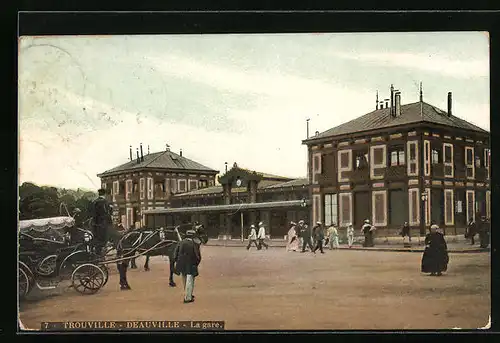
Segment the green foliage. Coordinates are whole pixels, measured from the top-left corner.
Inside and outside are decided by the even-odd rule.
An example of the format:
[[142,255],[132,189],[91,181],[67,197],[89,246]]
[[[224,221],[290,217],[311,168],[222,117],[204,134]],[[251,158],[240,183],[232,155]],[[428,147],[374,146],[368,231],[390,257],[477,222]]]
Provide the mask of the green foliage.
[[67,216],[66,210],[63,206],[61,209],[61,203],[65,203],[69,212],[72,215],[75,208],[79,208],[81,212],[75,218],[77,225],[81,227],[82,223],[90,216],[89,209],[89,205],[97,196],[96,192],[80,189],[75,190],[69,189],[60,189],[55,187],[43,186],[39,186],[25,181],[19,188],[19,204],[20,220],[53,217],[62,215]]

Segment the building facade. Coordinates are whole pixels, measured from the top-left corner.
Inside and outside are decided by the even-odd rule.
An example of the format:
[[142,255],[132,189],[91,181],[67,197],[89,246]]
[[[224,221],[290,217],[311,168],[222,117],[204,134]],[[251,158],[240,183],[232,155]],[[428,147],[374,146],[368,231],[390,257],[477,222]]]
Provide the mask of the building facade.
[[127,229],[133,224],[137,227],[142,225],[140,215],[144,210],[159,208],[167,208],[171,206],[170,202],[175,195],[214,186],[216,175],[218,171],[204,166],[183,156],[181,150],[179,155],[171,151],[168,147],[165,151],[152,153],[143,154],[142,143],[140,149],[137,147],[136,158],[133,158],[131,146],[129,161],[124,164],[96,175],[101,178],[101,187],[107,191],[107,198],[113,205],[113,219],[116,224],[121,223]]
[[239,167],[235,162],[233,167],[218,178],[219,185],[176,195],[172,197],[171,204],[169,208],[144,211],[147,227],[169,227],[185,223],[192,223],[197,221],[205,226],[210,237],[215,238],[239,239],[246,238],[251,224],[257,225],[260,221],[264,222],[268,235],[272,238],[283,238],[287,233],[290,221],[309,220],[309,188],[307,179],[295,179],[258,172]]
[[490,133],[452,114],[452,95],[448,92],[448,110],[444,111],[423,101],[422,91],[418,102],[402,105],[400,92],[391,87],[390,98],[382,102],[376,101],[376,109],[370,113],[302,141],[308,148],[311,209],[312,221],[321,220],[327,225],[334,223],[343,228],[350,223],[359,229],[366,218],[383,234],[394,235],[406,220],[415,234],[424,234],[431,222],[439,224],[447,234],[462,234],[470,218],[475,219],[477,215],[491,217],[490,165]]

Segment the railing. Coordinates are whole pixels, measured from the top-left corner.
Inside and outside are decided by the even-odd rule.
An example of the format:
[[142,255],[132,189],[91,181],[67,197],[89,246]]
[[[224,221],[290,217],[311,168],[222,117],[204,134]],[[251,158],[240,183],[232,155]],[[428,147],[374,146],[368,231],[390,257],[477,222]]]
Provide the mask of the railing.
[[396,165],[394,166],[390,166],[384,169],[384,178],[388,180],[397,180],[402,178],[406,176],[407,174],[407,166],[405,165]]
[[431,176],[434,178],[444,178],[444,165],[441,163],[437,163],[439,164],[431,164]]
[[467,170],[465,166],[461,166],[463,167],[455,167],[454,170],[454,177],[457,179],[465,180],[467,175]]
[[487,180],[487,178],[488,172],[486,168],[482,167],[475,169],[475,177],[476,181],[483,181],[483,182]]
[[167,198],[167,194],[165,192],[161,191],[155,191],[154,194],[154,199],[160,200],[160,199],[162,200]]
[[318,181],[319,184],[325,186],[333,186],[337,184],[337,174],[335,173],[331,173],[333,174],[319,174],[317,175]]
[[352,183],[366,183],[370,181],[370,173],[369,168],[363,168],[361,169],[355,169],[346,173],[346,175]]

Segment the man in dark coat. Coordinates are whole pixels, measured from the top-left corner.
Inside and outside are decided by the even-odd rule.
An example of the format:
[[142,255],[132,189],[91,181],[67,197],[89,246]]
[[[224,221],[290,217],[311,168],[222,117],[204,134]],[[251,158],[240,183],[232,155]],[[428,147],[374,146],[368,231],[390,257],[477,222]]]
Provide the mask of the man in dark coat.
[[[307,225],[302,222],[302,224],[299,229],[300,229],[300,235],[302,239],[303,243],[301,252],[304,253],[307,245],[308,246],[312,252],[314,250],[311,239],[311,230]],[[300,222],[299,225],[301,224]]]
[[426,235],[425,240],[425,249],[422,257],[421,268],[422,273],[429,273],[434,276],[435,275],[439,276],[442,275],[442,272],[447,270],[449,259],[446,242],[443,235],[439,230],[439,226],[435,225],[431,225],[430,232]]
[[99,255],[103,252],[102,251],[108,240],[108,233],[109,229],[112,224],[112,209],[110,204],[105,198],[105,189],[99,189],[98,192],[99,195],[97,199],[92,202],[90,206],[90,211],[92,219],[92,229],[94,237],[93,237],[95,244],[96,253]]
[[[408,222],[405,221],[400,233],[403,239],[403,243],[404,247],[410,247],[411,242],[411,238],[410,229]],[[408,243],[406,243],[406,237],[408,237]]]
[[325,237],[324,233],[324,229],[322,226],[321,222],[318,221],[313,229],[314,235],[315,235],[316,245],[313,250],[314,254],[316,251],[316,250],[320,249],[321,253],[324,253],[323,248],[323,242]]
[[174,254],[175,266],[175,270],[176,274],[181,274],[185,291],[184,303],[189,303],[194,301],[193,288],[194,290],[194,280],[197,275],[198,277],[198,266],[201,261],[200,245],[193,240],[195,233],[192,229],[186,232],[186,236],[177,246]]
[[478,229],[479,236],[480,240],[480,247],[484,249],[488,247],[489,243],[490,229],[490,220],[485,217],[481,217],[481,225]]
[[474,239],[477,232],[478,227],[477,223],[472,219],[474,218],[470,218],[469,222],[467,226],[466,231],[465,238],[470,238],[471,240],[471,245],[474,245],[475,243],[475,239]]

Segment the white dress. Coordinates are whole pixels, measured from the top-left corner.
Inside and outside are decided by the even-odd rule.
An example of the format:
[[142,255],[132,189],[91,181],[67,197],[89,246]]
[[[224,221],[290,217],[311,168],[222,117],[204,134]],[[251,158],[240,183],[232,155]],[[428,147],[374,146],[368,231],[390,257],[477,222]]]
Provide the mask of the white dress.
[[287,251],[297,251],[299,248],[299,240],[297,234],[295,230],[295,227],[293,227],[288,231],[287,238],[287,248],[286,246]]

